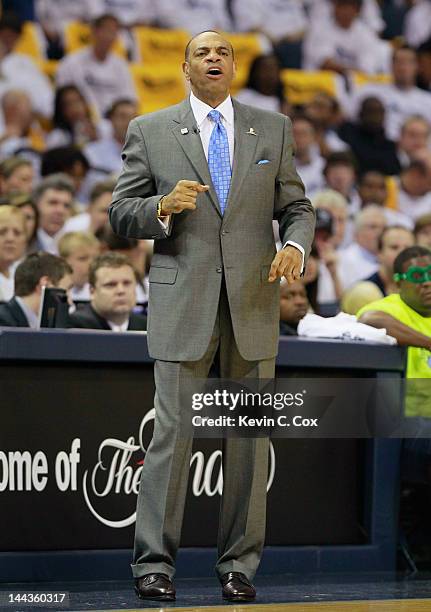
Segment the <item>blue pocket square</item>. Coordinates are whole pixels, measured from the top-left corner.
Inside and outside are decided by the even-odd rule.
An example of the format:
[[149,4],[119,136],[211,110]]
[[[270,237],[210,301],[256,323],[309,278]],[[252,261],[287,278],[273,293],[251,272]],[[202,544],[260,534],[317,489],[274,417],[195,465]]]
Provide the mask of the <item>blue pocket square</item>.
[[270,163],[270,160],[266,159],[262,159],[257,162],[257,165],[263,164],[267,164]]

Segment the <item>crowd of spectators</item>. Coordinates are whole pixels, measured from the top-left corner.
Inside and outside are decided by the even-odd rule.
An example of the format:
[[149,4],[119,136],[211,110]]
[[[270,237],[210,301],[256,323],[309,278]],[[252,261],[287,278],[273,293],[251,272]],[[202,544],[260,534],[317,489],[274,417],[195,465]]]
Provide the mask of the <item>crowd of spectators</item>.
[[[342,310],[375,327],[384,327],[402,345],[409,346],[407,377],[430,378],[431,366],[431,0],[156,0],[1,0],[0,29],[0,326],[37,327],[44,286],[63,289],[70,297],[70,326],[114,331],[145,330],[152,243],[115,236],[108,223],[108,210],[121,163],[121,154],[129,122],[145,108],[145,94],[139,88],[133,69],[144,66],[163,74],[163,47],[148,62],[140,51],[135,28],[155,28],[187,31],[189,36],[209,28],[253,37],[253,54],[244,71],[243,56],[238,54],[239,83],[234,92],[238,101],[292,117],[297,169],[317,213],[316,236],[303,278],[290,285],[282,280],[280,302],[280,333],[286,336],[297,335],[298,324],[310,311],[329,318]],[[409,414],[431,417],[428,388],[422,387],[408,403]],[[88,28],[88,44],[71,51],[67,37],[75,23]],[[30,24],[41,55],[37,58],[19,48]],[[169,71],[180,69],[181,57],[172,60],[172,38],[165,48]],[[154,110],[158,108],[158,93],[156,85]],[[167,104],[160,93],[160,107]]]

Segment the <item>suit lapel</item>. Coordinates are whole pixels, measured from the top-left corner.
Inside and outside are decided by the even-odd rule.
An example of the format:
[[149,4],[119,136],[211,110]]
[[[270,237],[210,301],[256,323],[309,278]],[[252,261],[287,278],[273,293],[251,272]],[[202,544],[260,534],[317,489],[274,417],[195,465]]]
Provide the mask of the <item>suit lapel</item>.
[[[234,110],[234,154],[232,176],[227,205],[224,215],[224,220],[228,217],[233,204],[238,198],[242,183],[254,158],[255,152],[259,138],[259,130],[255,127],[252,114],[248,108],[232,99]],[[220,205],[214,188],[200,137],[196,130],[195,120],[189,100],[185,99],[179,106],[179,113],[173,120],[174,124],[173,132],[178,142],[199,176],[202,183],[210,185],[209,196],[218,213],[221,215]],[[251,128],[253,133],[249,132]]]
[[88,309],[89,319],[93,318],[93,319],[98,327],[95,328],[97,328],[105,330],[111,330],[111,328],[108,323],[107,320],[100,316],[94,309],[90,304],[89,307],[89,311]]
[[178,116],[173,119],[174,122],[173,133],[185,154],[193,166],[202,183],[210,186],[208,193],[212,203],[220,215],[221,213],[219,203],[212,181],[202,144],[199,134],[196,130],[195,119],[188,99],[181,103]]
[[29,327],[29,323],[25,314],[18,302],[15,298],[12,298],[9,303],[10,311],[11,315],[13,318],[15,323],[20,327]]
[[[248,108],[239,103],[235,100],[232,100],[234,108],[234,154],[232,176],[227,205],[224,215],[225,221],[229,215],[231,210],[238,198],[242,183],[254,158],[257,145],[259,138],[259,131],[254,124],[253,117]],[[251,128],[252,133],[249,133]]]

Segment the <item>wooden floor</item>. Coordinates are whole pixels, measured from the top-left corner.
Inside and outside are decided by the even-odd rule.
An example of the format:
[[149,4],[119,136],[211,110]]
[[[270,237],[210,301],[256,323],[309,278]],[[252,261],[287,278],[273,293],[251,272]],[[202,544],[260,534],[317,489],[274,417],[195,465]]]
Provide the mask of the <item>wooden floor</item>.
[[[405,600],[373,601],[359,601],[308,603],[274,604],[261,605],[257,604],[220,606],[208,607],[191,607],[159,608],[157,612],[172,612],[173,609],[183,612],[222,612],[220,611],[240,612],[330,612],[431,612],[431,599],[423,599]],[[144,610],[150,610],[154,611],[154,608],[141,608],[128,612],[141,612]]]

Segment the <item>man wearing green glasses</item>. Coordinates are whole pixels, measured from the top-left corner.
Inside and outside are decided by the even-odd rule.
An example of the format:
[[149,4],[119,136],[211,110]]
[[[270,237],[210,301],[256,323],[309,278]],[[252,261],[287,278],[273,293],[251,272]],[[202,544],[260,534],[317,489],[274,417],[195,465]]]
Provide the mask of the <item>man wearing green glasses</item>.
[[[388,334],[396,338],[399,345],[408,346],[407,371],[406,376],[410,379],[431,379],[431,251],[424,247],[414,246],[401,251],[394,261],[394,278],[399,288],[399,294],[393,294],[364,306],[357,315],[361,322],[379,328],[386,328]],[[431,404],[428,386],[418,380],[414,387],[410,385],[406,402],[406,416],[419,416],[431,418]]]

